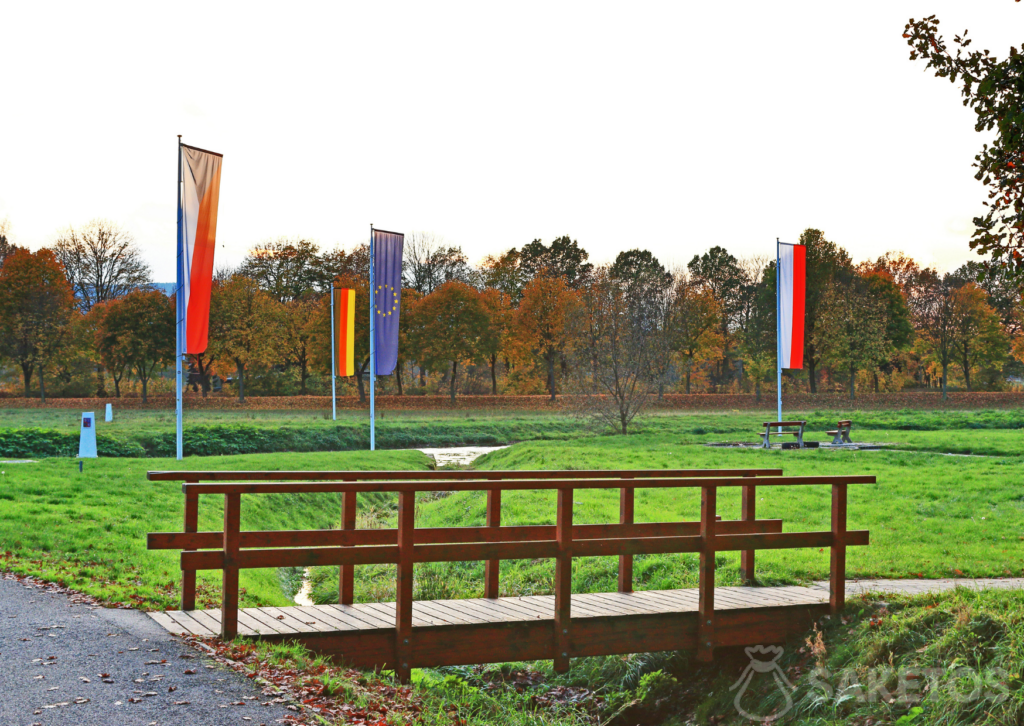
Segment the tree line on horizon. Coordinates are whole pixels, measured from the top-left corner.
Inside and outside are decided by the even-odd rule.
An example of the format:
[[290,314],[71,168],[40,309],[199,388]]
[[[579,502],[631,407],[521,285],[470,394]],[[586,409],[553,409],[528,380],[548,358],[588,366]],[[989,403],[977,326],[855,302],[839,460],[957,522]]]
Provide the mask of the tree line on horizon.
[[[461,249],[430,233],[406,235],[399,360],[395,375],[377,379],[380,392],[400,394],[575,394],[581,407],[623,429],[649,397],[674,392],[774,392],[776,356],[775,259],[764,257],[739,259],[719,245],[693,257],[683,269],[669,270],[649,250],[626,249],[610,264],[594,265],[584,247],[566,235],[546,244],[540,240],[490,256],[473,266]],[[1022,284],[1003,274],[982,274],[982,263],[970,262],[944,276],[899,252],[855,265],[848,251],[814,228],[799,237],[807,249],[805,369],[784,372],[784,391],[844,392],[925,389],[1005,390],[1022,370]],[[152,288],[152,276],[130,234],[114,222],[96,221],[60,232],[54,243],[33,253],[13,245],[0,227],[0,353],[8,395],[115,396],[169,391],[175,346],[174,299]],[[339,393],[365,396],[368,373],[368,245],[325,250],[312,240],[282,238],[255,245],[236,269],[217,270],[211,300],[209,350],[190,358],[190,388],[207,396],[217,379],[230,382],[238,396],[330,393],[330,287],[335,278],[357,291],[355,379],[339,379]]]

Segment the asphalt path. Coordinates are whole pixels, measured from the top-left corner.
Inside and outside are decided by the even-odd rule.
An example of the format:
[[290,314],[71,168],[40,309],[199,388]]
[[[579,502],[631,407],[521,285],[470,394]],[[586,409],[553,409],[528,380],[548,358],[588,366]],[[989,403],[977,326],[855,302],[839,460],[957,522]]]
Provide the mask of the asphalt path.
[[100,608],[14,580],[0,578],[0,726],[60,725],[89,726],[201,726],[274,724],[287,715],[296,716],[270,691],[265,695],[257,684],[169,635],[142,611]]

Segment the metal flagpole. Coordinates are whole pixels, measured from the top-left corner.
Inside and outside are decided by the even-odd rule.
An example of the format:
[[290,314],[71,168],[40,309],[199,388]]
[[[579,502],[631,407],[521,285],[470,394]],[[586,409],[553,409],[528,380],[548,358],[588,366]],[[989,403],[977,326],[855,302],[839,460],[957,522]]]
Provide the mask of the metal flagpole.
[[331,297],[331,361],[332,365],[331,369],[332,389],[332,420],[336,421],[336,363],[335,358],[336,354],[335,331],[335,282],[332,280],[330,293]]
[[[777,317],[777,421],[782,421],[782,370],[781,363],[782,345],[781,332],[782,328],[781,313],[781,296],[780,243],[777,237],[776,279]],[[777,430],[782,431],[781,425]]]
[[375,270],[375,253],[374,230],[371,222],[370,257],[369,286],[369,313],[370,319],[369,323],[370,347],[370,450],[375,451],[375,386],[376,370],[375,347]]
[[177,460],[183,460],[183,423],[182,419],[183,401],[183,375],[182,368],[185,344],[184,325],[184,252],[183,248],[182,165],[181,135],[178,135],[177,215],[177,281],[176,304],[177,319],[176,334],[176,450]]

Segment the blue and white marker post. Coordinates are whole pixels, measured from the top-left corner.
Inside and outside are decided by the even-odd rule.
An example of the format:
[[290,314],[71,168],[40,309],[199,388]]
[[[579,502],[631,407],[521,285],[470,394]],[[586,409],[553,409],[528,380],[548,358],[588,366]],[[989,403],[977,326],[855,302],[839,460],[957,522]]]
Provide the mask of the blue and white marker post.
[[84,412],[82,416],[80,430],[80,445],[78,454],[78,458],[97,458],[97,444],[95,424],[95,414],[92,412]]

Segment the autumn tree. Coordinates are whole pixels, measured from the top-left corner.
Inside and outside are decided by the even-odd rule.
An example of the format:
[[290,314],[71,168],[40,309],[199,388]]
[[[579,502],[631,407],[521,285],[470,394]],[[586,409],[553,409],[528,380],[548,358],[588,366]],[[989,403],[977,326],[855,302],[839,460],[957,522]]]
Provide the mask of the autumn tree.
[[959,85],[964,105],[975,111],[975,130],[991,139],[975,157],[976,177],[987,189],[986,213],[974,219],[975,231],[969,245],[979,253],[991,255],[991,260],[984,263],[989,270],[1006,269],[1015,277],[1024,274],[1024,140],[1024,53],[1012,46],[1005,58],[1001,59],[987,51],[968,49],[972,42],[965,33],[954,37],[955,55],[950,52],[945,39],[938,33],[939,19],[932,15],[919,20],[912,19],[906,24],[903,35],[911,49],[910,60],[922,60],[937,76]]
[[16,249],[20,249],[11,241],[10,234],[10,224],[9,219],[5,218],[0,221],[0,268],[2,268],[5,260],[12,255]]
[[216,340],[211,336],[210,346],[216,350],[215,357],[233,362],[237,377],[239,401],[244,402],[246,376],[253,366],[269,364],[278,358],[284,343],[285,334],[283,316],[283,306],[248,277],[237,275],[226,283],[214,286],[211,297],[211,318],[216,308],[216,314],[224,325]]
[[948,275],[943,278],[937,276],[930,278],[922,291],[917,313],[917,318],[920,324],[919,335],[923,347],[934,361],[941,367],[941,387],[943,400],[947,399],[948,369],[954,358],[954,339],[956,332],[956,320],[954,300],[957,287],[954,279]]
[[281,303],[297,299],[307,292],[317,289],[320,280],[319,269],[321,263],[319,246],[315,242],[305,239],[291,239],[283,237],[260,243],[251,249],[239,268],[237,272],[255,282],[259,288]]
[[756,400],[760,402],[762,385],[767,377],[776,371],[777,350],[776,279],[775,260],[769,260],[756,275],[751,270],[752,281],[748,283],[751,288],[744,293],[750,298],[749,309],[744,320],[738,349],[744,358],[744,371],[754,382]]
[[[629,425],[647,404],[659,381],[657,360],[665,356],[663,330],[650,326],[646,306],[630,299],[629,285],[620,278],[612,276],[609,267],[601,267],[594,272],[592,282],[579,293],[579,304],[572,307],[568,315],[573,341],[571,349],[570,382],[575,396],[574,405],[578,414],[605,423],[621,434],[627,434]],[[651,295],[658,295],[657,290],[650,290]]]
[[893,346],[886,336],[886,310],[884,304],[874,296],[862,278],[856,277],[847,281],[835,280],[820,295],[814,341],[824,363],[847,373],[849,395],[852,401],[855,395],[856,372],[865,368],[873,369],[878,362],[886,359]]
[[518,254],[519,268],[527,279],[532,279],[540,275],[562,278],[570,289],[578,290],[587,285],[594,265],[588,262],[589,253],[567,235],[554,239],[550,245],[544,245],[539,238],[524,246]]
[[877,360],[871,370],[876,393],[879,389],[878,370],[883,369],[892,370],[893,354],[910,349],[914,334],[910,312],[904,296],[900,288],[887,271],[868,267],[859,271],[856,277],[859,285],[864,289],[865,293],[881,305],[885,328],[885,338],[888,342],[887,355]]
[[708,290],[720,309],[718,334],[721,341],[721,359],[717,375],[718,382],[723,383],[729,379],[731,329],[742,304],[742,296],[745,277],[744,272],[736,258],[721,246],[715,246],[702,255],[693,257],[687,265],[690,280],[693,284]]
[[721,350],[722,340],[719,327],[722,314],[721,306],[710,287],[695,284],[685,273],[679,275],[674,287],[668,322],[667,338],[669,348],[679,361],[685,377],[685,393],[691,393],[691,377],[696,364],[713,356]]
[[[393,375],[394,375],[399,395],[404,395],[403,373],[408,362],[416,359],[416,354],[409,333],[408,316],[401,321],[399,328],[399,338],[398,355]],[[423,296],[416,290],[409,288],[403,288],[401,296],[402,308],[410,311]]]
[[416,291],[423,295],[428,295],[446,282],[457,281],[472,285],[476,282],[477,274],[469,264],[466,256],[458,246],[447,245],[441,237],[431,233],[415,232],[406,235],[403,259],[403,285]]
[[847,285],[853,276],[852,262],[847,252],[836,244],[826,239],[822,230],[808,228],[800,235],[799,244],[806,246],[806,264],[804,344],[804,363],[808,376],[809,389],[812,394],[817,393],[817,376],[820,365],[826,352],[821,346],[838,339],[826,334],[819,334],[819,320],[828,310],[829,298],[839,286]]
[[965,386],[968,391],[972,391],[972,372],[983,366],[992,367],[1001,366],[1009,351],[1010,346],[1008,337],[1001,326],[998,314],[988,302],[986,292],[974,283],[968,283],[954,290],[952,301],[952,356],[963,373]]
[[56,351],[64,342],[64,338],[73,310],[73,294],[63,268],[51,250],[43,248],[34,253],[18,248],[4,263],[0,271],[0,354],[8,358],[21,368],[25,397],[29,396],[33,373],[39,374],[41,398],[45,401],[45,368]]
[[316,323],[321,309],[330,306],[330,298],[326,296],[319,296],[309,291],[301,296],[285,303],[282,313],[286,321],[283,331],[284,335],[284,350],[287,363],[298,368],[300,387],[300,395],[307,395],[307,382],[312,373],[312,362]]
[[493,288],[486,288],[480,294],[480,300],[487,317],[487,323],[480,338],[479,345],[480,352],[490,368],[492,395],[497,395],[497,366],[501,355],[507,350],[511,328],[513,311],[510,296],[500,290]]
[[555,369],[559,356],[564,354],[570,338],[570,331],[567,324],[569,314],[577,303],[576,294],[563,277],[541,274],[534,278],[524,289],[520,305],[516,313],[514,325],[521,344],[527,347],[547,366],[547,386],[552,402],[556,397],[556,382]]
[[521,297],[523,289],[529,281],[529,276],[521,264],[521,255],[517,249],[513,248],[498,255],[488,255],[481,263],[481,273],[484,286],[498,290],[507,296],[515,305]]
[[481,359],[481,339],[487,332],[488,317],[477,290],[464,283],[452,281],[443,284],[432,293],[418,300],[405,319],[409,328],[409,341],[417,361],[432,369],[448,367],[451,373],[450,382],[450,398],[455,401],[459,362],[474,362]]
[[51,249],[63,266],[79,307],[86,314],[95,303],[117,299],[137,289],[146,288],[151,282],[151,271],[131,233],[116,223],[107,220],[97,219],[77,228],[70,226],[60,231]]
[[85,317],[85,321],[92,338],[92,346],[96,351],[98,360],[101,364],[105,374],[109,375],[114,384],[114,397],[121,398],[120,384],[129,370],[128,361],[121,355],[125,352],[112,346],[106,347],[101,344],[101,336],[103,328],[103,320],[108,309],[109,301],[95,303]]
[[132,371],[142,386],[142,402],[147,403],[148,383],[158,369],[174,362],[175,336],[174,301],[160,292],[136,290],[120,298],[105,302],[105,309],[97,334],[97,346],[105,360],[116,361]]

